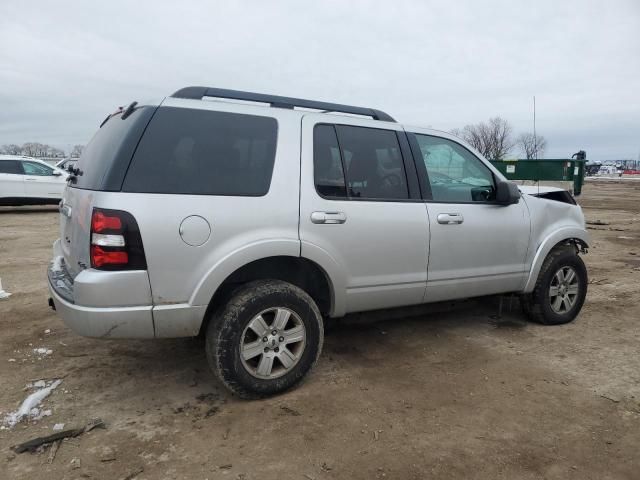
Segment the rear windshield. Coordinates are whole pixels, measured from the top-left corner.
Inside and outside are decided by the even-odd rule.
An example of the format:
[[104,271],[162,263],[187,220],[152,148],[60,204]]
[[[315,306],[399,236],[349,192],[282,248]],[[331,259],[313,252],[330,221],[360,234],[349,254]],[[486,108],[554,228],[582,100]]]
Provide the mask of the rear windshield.
[[73,186],[77,188],[96,190],[120,190],[123,178],[138,141],[156,107],[146,106],[137,108],[123,120],[120,113],[110,118],[96,133],[84,149],[76,165],[81,173],[77,175]]
[[154,115],[139,143],[123,184],[122,191],[129,192],[250,196],[262,196],[268,192],[274,164],[277,138],[277,123],[274,118],[214,111],[167,107],[161,107]]

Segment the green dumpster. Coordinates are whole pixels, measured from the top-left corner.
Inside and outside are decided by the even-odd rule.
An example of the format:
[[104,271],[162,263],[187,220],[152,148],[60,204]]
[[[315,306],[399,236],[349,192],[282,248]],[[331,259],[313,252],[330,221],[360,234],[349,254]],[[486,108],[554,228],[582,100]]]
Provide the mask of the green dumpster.
[[569,181],[573,182],[573,192],[576,196],[580,195],[584,181],[585,167],[586,160],[578,159],[542,159],[538,160],[516,159],[510,159],[506,160],[494,160],[490,162],[508,179],[513,180],[552,181]]

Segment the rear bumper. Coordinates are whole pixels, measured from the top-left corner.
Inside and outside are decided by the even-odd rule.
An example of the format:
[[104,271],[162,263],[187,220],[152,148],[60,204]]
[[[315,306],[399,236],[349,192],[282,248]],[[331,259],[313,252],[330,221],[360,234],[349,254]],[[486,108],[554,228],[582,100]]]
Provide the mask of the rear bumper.
[[49,288],[56,310],[66,325],[76,333],[83,336],[101,338],[154,338],[151,306],[118,308],[101,308],[83,307],[70,303],[61,297],[50,281]]
[[207,305],[196,306],[184,303],[153,306],[149,279],[147,271],[132,271],[110,272],[87,269],[79,273],[74,279],[68,273],[65,267],[58,240],[54,245],[54,259],[48,269],[47,274],[52,306],[66,324],[77,334],[88,337],[105,338],[167,338],[197,336],[206,313]]
[[[74,280],[68,275],[60,256],[49,267],[47,273],[50,293],[57,312],[65,323],[77,334],[88,337],[107,338],[155,338],[149,284],[145,272],[124,272],[135,274],[129,277],[122,275],[109,275],[111,282],[106,282],[106,277],[95,273],[103,273],[89,270],[80,273]],[[148,298],[148,304],[112,307],[103,306],[107,302],[131,301],[135,296]],[[144,283],[134,275],[140,273],[144,274]]]

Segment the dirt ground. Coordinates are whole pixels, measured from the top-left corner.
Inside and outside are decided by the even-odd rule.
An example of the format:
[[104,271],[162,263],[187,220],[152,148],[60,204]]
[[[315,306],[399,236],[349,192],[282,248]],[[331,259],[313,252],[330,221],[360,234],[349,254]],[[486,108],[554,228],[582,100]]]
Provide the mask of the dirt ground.
[[[589,225],[593,245],[585,258],[590,274],[589,295],[580,317],[571,325],[548,327],[526,323],[516,300],[506,299],[502,318],[496,318],[498,299],[491,298],[435,307],[419,317],[380,321],[342,322],[328,332],[320,364],[298,389],[263,401],[243,401],[230,396],[209,373],[201,340],[189,339],[154,341],[112,341],[82,338],[72,333],[48,307],[45,271],[59,227],[56,208],[0,208],[0,276],[3,288],[14,295],[0,302],[0,419],[15,409],[32,390],[24,388],[33,380],[62,378],[62,383],[43,404],[53,415],[0,431],[0,479],[93,479],[369,479],[476,478],[499,479],[640,479],[640,182],[588,182],[580,199],[588,220],[606,225]],[[107,426],[62,443],[52,464],[47,463],[49,452],[14,454],[9,447],[34,437],[51,434],[54,423],[78,427],[99,416]],[[32,350],[43,346],[53,352],[39,356]]]

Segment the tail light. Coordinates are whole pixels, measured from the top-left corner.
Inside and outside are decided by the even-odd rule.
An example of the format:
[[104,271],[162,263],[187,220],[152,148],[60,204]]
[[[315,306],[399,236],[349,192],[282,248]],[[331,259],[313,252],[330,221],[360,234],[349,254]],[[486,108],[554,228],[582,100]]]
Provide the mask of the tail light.
[[91,224],[91,236],[90,255],[92,268],[102,270],[143,270],[147,268],[143,245],[137,222],[131,214],[125,211],[94,208],[92,213]]

